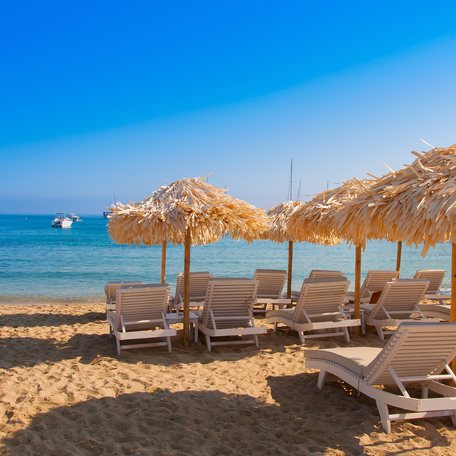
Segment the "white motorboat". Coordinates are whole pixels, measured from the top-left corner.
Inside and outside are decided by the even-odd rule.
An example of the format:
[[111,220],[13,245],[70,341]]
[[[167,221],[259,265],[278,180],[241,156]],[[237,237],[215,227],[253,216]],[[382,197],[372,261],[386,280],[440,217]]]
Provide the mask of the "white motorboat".
[[66,217],[64,213],[57,213],[54,220],[51,223],[51,227],[56,228],[71,228],[73,221],[70,217]]
[[82,220],[77,214],[73,213],[72,212],[69,216],[70,219],[74,222],[81,222]]

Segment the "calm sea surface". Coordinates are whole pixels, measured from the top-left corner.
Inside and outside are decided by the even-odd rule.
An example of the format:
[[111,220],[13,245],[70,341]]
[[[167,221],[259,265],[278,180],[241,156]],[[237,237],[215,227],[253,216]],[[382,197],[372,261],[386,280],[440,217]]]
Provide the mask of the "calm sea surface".
[[[68,299],[90,299],[103,297],[104,282],[118,280],[138,280],[146,282],[159,282],[161,263],[161,247],[143,247],[116,245],[107,234],[106,220],[101,217],[85,216],[82,222],[73,224],[71,229],[54,229],[49,226],[54,216],[34,216],[0,215],[0,300],[5,303],[18,297],[22,300],[45,298]],[[226,238],[218,243],[192,248],[191,271],[211,271],[216,277],[251,277],[256,268],[268,268],[287,269],[287,244],[278,244],[266,241],[257,241],[251,244]],[[293,284],[294,289],[299,289],[302,279],[313,269],[342,269],[353,284],[354,248],[344,244],[333,247],[328,247],[304,243],[295,244]],[[431,250],[426,257],[420,257],[420,249],[403,248],[402,277],[411,277],[418,268],[441,268],[450,271],[450,246],[442,244]],[[395,269],[396,245],[386,242],[370,242],[363,255],[362,264],[363,275],[370,269]],[[174,286],[177,274],[183,270],[183,247],[171,245],[168,249],[167,272],[167,282]],[[445,287],[449,286],[450,275],[449,271],[444,282]]]

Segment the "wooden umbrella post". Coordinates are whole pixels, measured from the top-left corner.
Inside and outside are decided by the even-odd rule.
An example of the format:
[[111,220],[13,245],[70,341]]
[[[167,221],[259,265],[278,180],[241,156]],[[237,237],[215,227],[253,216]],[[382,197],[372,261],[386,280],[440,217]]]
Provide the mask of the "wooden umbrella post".
[[287,290],[287,299],[291,299],[292,285],[292,273],[293,253],[293,242],[289,240],[288,251],[288,269]]
[[161,283],[164,284],[166,283],[166,257],[167,243],[168,242],[164,241],[162,243],[162,250],[161,269]]
[[190,259],[191,237],[190,228],[187,228],[185,236],[184,251],[184,312],[183,326],[184,342],[184,346],[188,348],[190,344],[189,337],[190,324],[189,317],[189,290],[190,268]]
[[[361,276],[361,246],[357,245],[356,247],[355,260],[355,273],[354,296],[354,319],[360,319],[360,298]],[[357,325],[355,328],[355,333],[357,336],[360,335],[360,329]]]
[[450,322],[456,322],[456,243],[452,243],[452,261],[451,265],[452,269],[451,270],[451,301]]
[[402,241],[398,241],[397,245],[397,249],[396,266],[396,271],[400,273],[401,264],[402,248]]
[[[451,298],[450,319],[451,322],[456,322],[456,243],[452,243],[452,252],[451,259],[452,257],[451,268]],[[456,372],[456,358],[451,363],[451,368]]]

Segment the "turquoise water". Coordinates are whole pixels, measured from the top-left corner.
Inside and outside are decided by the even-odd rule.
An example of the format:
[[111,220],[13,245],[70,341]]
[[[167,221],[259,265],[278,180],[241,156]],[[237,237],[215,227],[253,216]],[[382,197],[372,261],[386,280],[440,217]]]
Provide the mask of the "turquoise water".
[[[106,220],[101,217],[85,216],[82,222],[73,224],[71,230],[53,229],[49,226],[53,216],[34,216],[0,215],[0,296],[3,301],[16,297],[25,298],[90,299],[103,297],[103,286],[106,281],[123,280],[139,280],[147,282],[159,282],[161,263],[161,246],[145,247],[116,245],[109,237],[106,227]],[[251,244],[226,238],[219,243],[192,248],[191,269],[195,271],[211,271],[215,276],[228,277],[232,276],[245,277],[251,276],[256,268],[270,268],[287,269],[288,244],[278,244],[266,241],[257,241]],[[313,269],[336,269],[344,271],[353,283],[354,257],[354,248],[345,244],[333,247],[300,243],[295,245],[293,287],[298,290],[303,278]],[[418,268],[443,268],[450,272],[450,246],[442,244],[432,249],[425,258],[420,256],[420,249],[403,248],[402,277],[410,277]],[[369,243],[363,255],[362,270],[364,275],[369,269],[395,269],[396,245],[386,242],[377,241]],[[167,272],[167,282],[174,286],[177,274],[183,269],[183,247],[171,245],[168,249]],[[450,275],[448,271],[444,284],[445,288],[449,286]]]

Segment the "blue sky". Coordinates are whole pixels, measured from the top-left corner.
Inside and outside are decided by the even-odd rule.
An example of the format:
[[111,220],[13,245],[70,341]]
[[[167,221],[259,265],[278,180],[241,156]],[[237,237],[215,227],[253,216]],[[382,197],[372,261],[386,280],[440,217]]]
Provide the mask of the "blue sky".
[[54,2],[13,2],[0,8],[1,99],[0,110],[0,213],[51,213],[59,210],[98,213],[112,201],[113,192],[120,201],[140,200],[160,185],[181,177],[207,175],[213,184],[229,187],[230,193],[265,208],[287,197],[289,161],[295,159],[295,189],[301,179],[303,199],[353,176],[364,177],[367,171],[379,175],[386,171],[383,162],[395,168],[412,160],[411,149],[427,150],[420,137],[439,147],[456,142],[456,4],[452,2],[355,2],[269,2],[265,1],[221,2],[116,2]]

